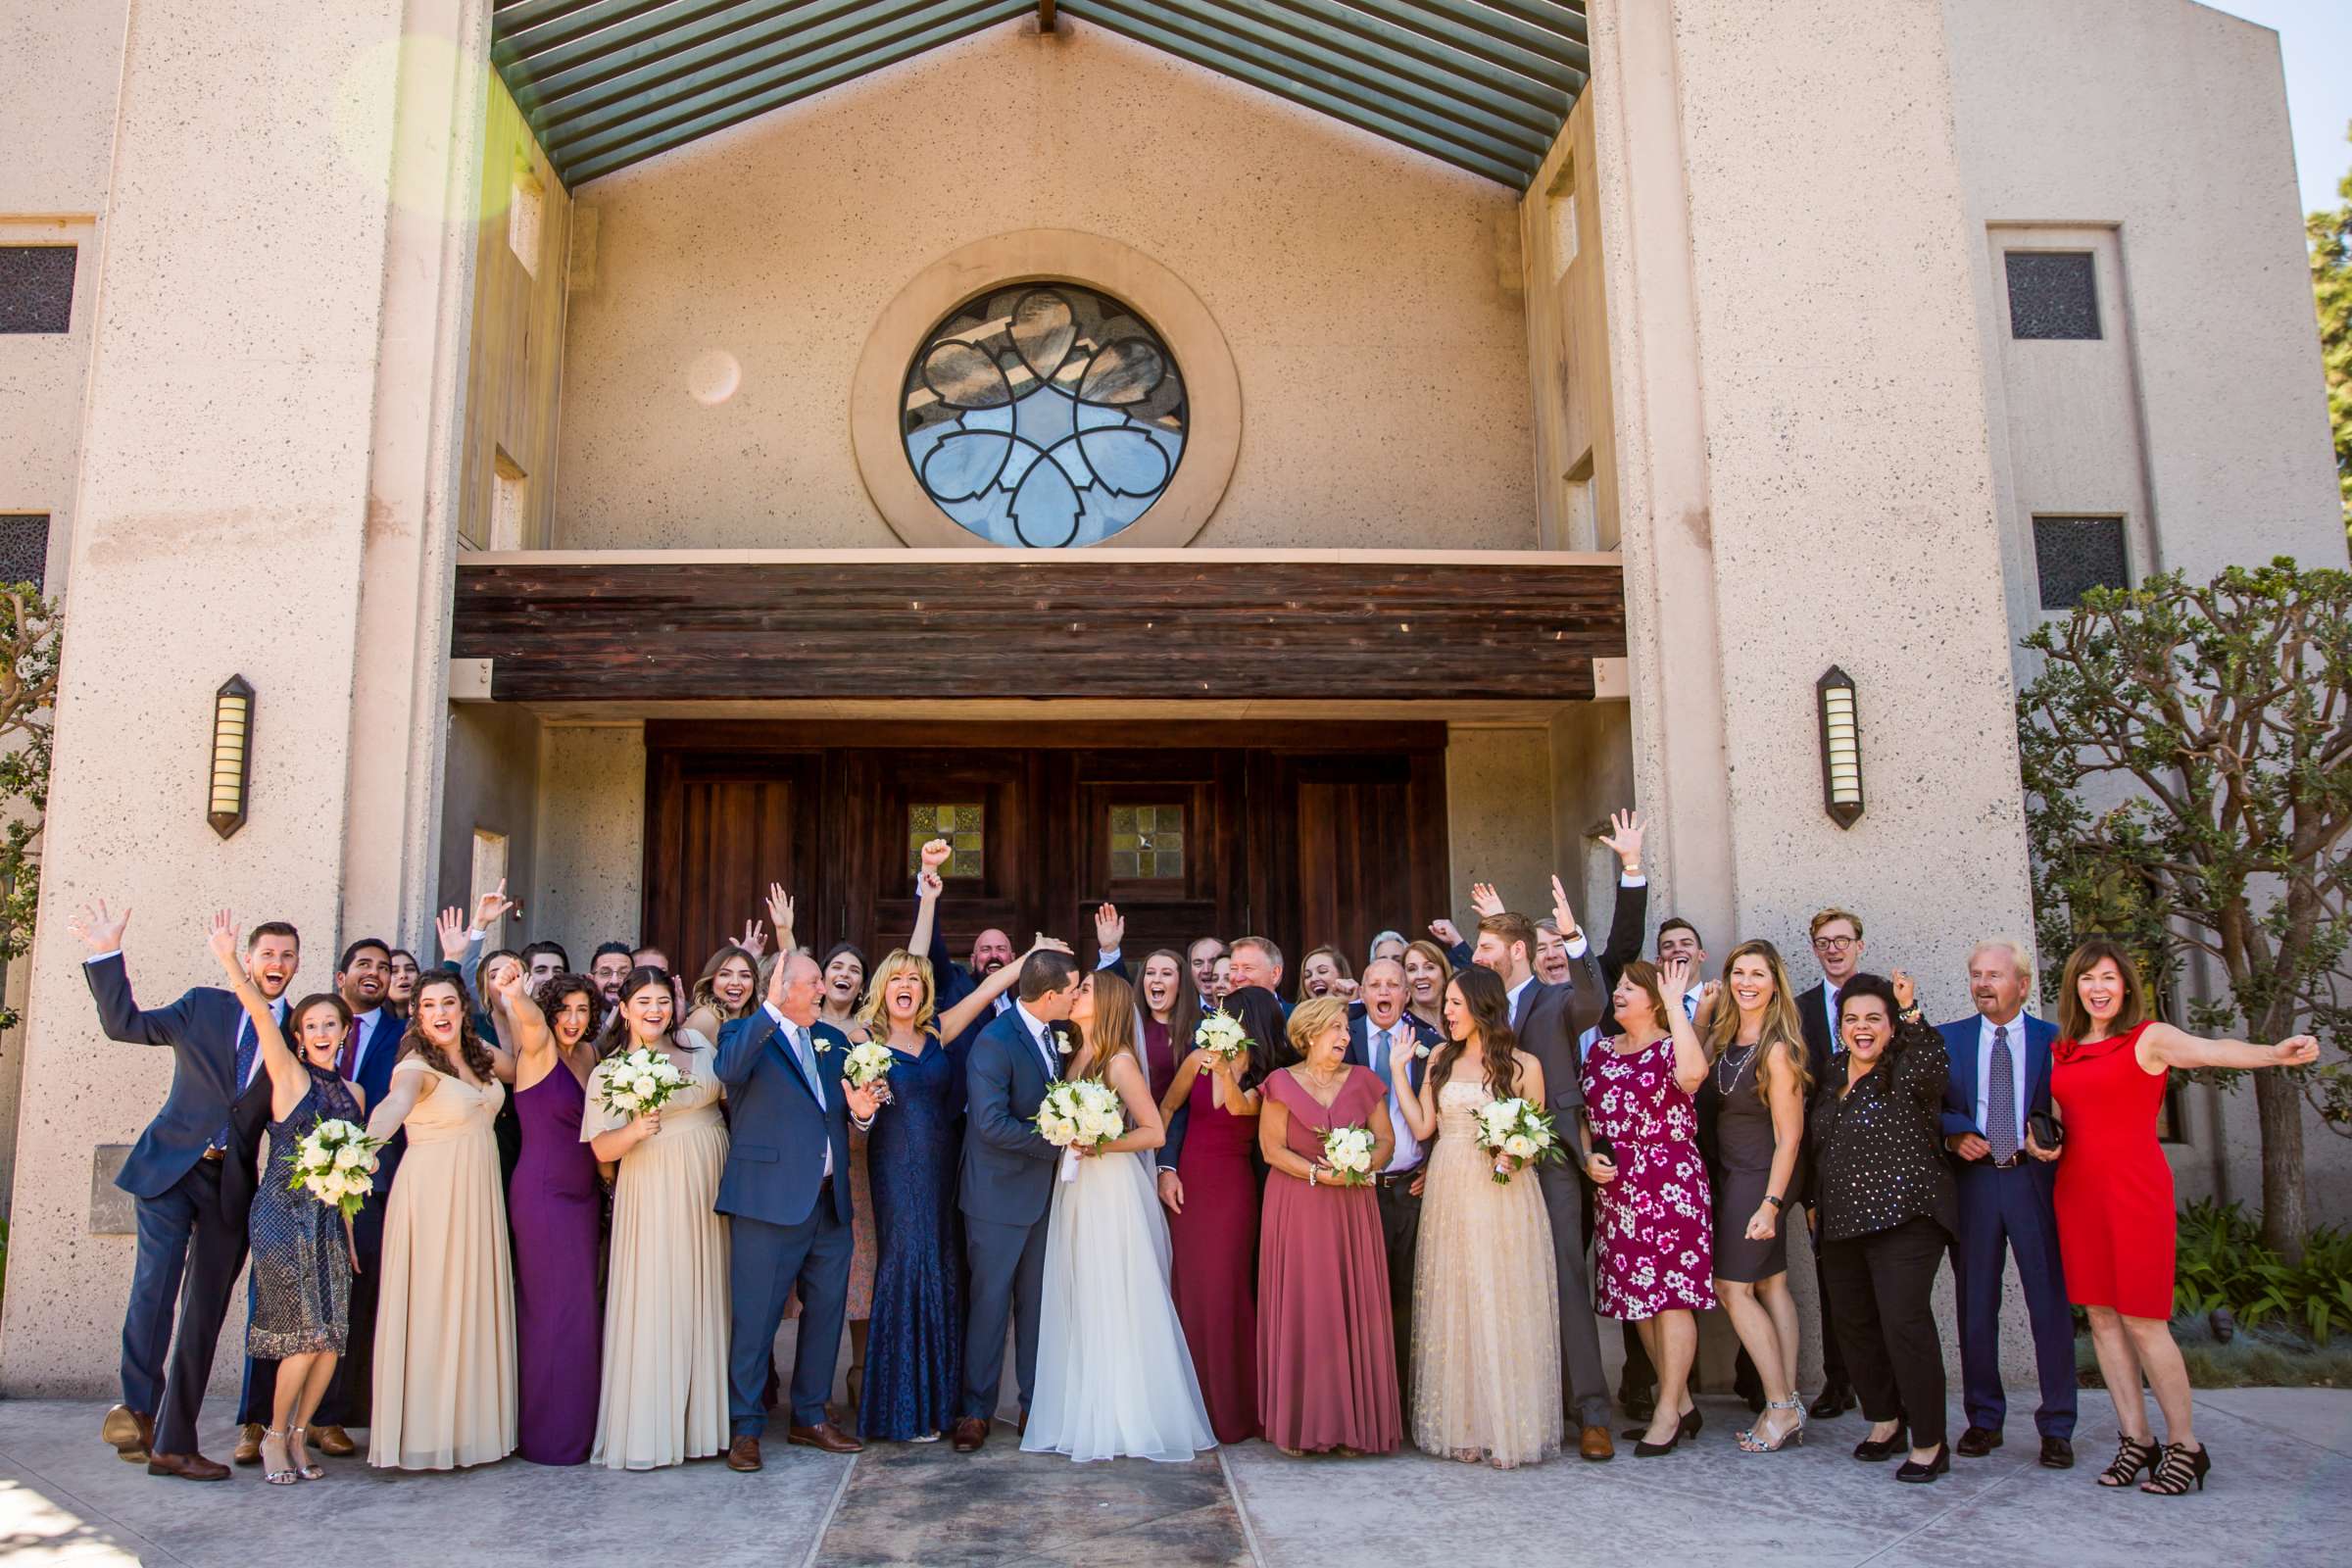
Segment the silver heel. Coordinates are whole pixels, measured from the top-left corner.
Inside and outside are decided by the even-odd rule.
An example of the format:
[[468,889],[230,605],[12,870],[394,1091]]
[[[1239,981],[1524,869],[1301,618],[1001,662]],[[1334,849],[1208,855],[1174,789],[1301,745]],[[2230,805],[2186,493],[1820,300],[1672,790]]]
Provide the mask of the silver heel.
[[[267,1470],[264,1477],[266,1484],[276,1486],[292,1486],[301,1478],[293,1468]],[[271,1439],[276,1439],[283,1446],[288,1443],[287,1433],[266,1428],[263,1440],[265,1444]]]
[[1787,1446],[1802,1446],[1804,1428],[1801,1399],[1792,1397],[1784,1401],[1767,1401],[1766,1409],[1789,1410],[1797,1412],[1797,1423],[1769,1444],[1758,1439],[1753,1428],[1737,1433],[1737,1440],[1741,1451],[1753,1453],[1775,1452]]

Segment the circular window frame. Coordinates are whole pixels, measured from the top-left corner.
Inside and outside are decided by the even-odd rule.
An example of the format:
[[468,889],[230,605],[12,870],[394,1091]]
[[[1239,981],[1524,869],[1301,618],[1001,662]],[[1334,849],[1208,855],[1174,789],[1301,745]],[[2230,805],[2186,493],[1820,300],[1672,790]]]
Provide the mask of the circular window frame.
[[908,546],[1006,550],[957,524],[926,495],[906,457],[901,416],[908,367],[941,322],[956,309],[982,293],[1031,282],[1070,282],[1097,290],[1129,307],[1161,336],[1185,380],[1189,419],[1184,455],[1165,490],[1132,524],[1090,548],[1182,548],[1198,535],[1222,501],[1238,455],[1242,409],[1238,372],[1224,336],[1203,303],[1175,273],[1134,248],[1101,235],[1062,229],[1033,229],[1001,234],[960,247],[919,271],[882,311],[861,351],[851,392],[851,433],[855,460],[869,499],[893,531]]

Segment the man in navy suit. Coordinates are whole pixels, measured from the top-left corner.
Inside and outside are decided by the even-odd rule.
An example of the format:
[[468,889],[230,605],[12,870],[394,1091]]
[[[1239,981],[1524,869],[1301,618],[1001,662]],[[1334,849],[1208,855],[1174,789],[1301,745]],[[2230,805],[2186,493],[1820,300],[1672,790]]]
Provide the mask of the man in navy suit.
[[869,1126],[878,1102],[872,1091],[848,1085],[842,1072],[850,1042],[818,1017],[821,971],[811,956],[789,947],[789,932],[778,931],[779,948],[788,955],[772,970],[765,1004],[759,1011],[721,1027],[715,1071],[728,1088],[732,1137],[714,1209],[731,1217],[730,1469],[745,1473],[762,1468],[760,1442],[765,1427],[764,1394],[775,1338],[789,1295],[797,1284],[802,1304],[790,1389],[790,1443],[837,1453],[858,1453],[862,1446],[833,1425],[825,1412],[842,1338],[853,1245],[848,1128]]
[[[371,1425],[372,1354],[377,1308],[385,1205],[405,1149],[405,1132],[396,1132],[379,1152],[373,1189],[353,1219],[352,1232],[359,1264],[350,1285],[348,1345],[313,1416],[312,1441],[321,1453],[347,1457],[358,1450],[347,1429]],[[391,950],[384,939],[364,936],[347,945],[336,967],[335,988],[355,1017],[338,1058],[339,1075],[359,1085],[370,1109],[389,1094],[392,1068],[399,1054],[407,1024],[387,1003],[391,972]],[[240,1435],[234,1457],[239,1465],[260,1464],[262,1432],[273,1408],[276,1361],[248,1358],[240,1397]]]
[[1433,1051],[1440,1041],[1436,1031],[1406,1010],[1407,989],[1402,964],[1389,957],[1369,961],[1358,981],[1362,1010],[1350,1017],[1347,1061],[1373,1070],[1390,1092],[1387,1103],[1396,1140],[1390,1164],[1374,1178],[1387,1256],[1401,1408],[1410,1408],[1411,1323],[1421,1197],[1417,1187],[1425,1154],[1396,1100],[1395,1057],[1400,1046],[1407,1055],[1407,1081],[1418,1090],[1425,1072],[1424,1051]]
[[[232,1139],[231,1107],[259,1067],[259,1049],[242,1006],[231,992],[210,986],[191,989],[167,1007],[148,1012],[137,1007],[123,962],[122,938],[130,910],[112,913],[102,900],[74,914],[68,928],[92,951],[84,968],[106,1036],[119,1042],[171,1047],[174,1054],[173,1080],[164,1106],[138,1138],[116,1183],[134,1198],[137,1220],[136,1264],[123,1329],[121,1373],[122,1402],[108,1410],[101,1435],[127,1461],[145,1460],[150,1474],[205,1481],[225,1480],[230,1470],[198,1452],[195,1424],[236,1278],[247,1253],[247,1216],[223,1199],[223,1177]],[[257,925],[246,945],[245,969],[273,1005],[282,999],[299,963],[299,936],[287,923]],[[173,1335],[174,1298],[178,1301],[178,1333]]]
[[2063,1278],[2054,1205],[2055,1166],[2024,1152],[2030,1116],[2049,1113],[2053,1026],[2022,1011],[2031,984],[2031,959],[2018,944],[2003,940],[1980,943],[1968,960],[1974,1016],[1940,1026],[1950,1063],[1942,1120],[1945,1143],[1957,1160],[1960,1233],[1954,1255],[1967,1428],[1955,1446],[1960,1456],[1983,1457],[2001,1446],[2006,1406],[1999,1358],[1999,1323],[2005,1251],[2014,1253],[2031,1320],[2041,1397],[2036,1415],[2042,1466],[2070,1469],[2077,1403],[2073,1323]]
[[962,1401],[952,1439],[956,1452],[973,1453],[986,1442],[999,1398],[1007,1317],[1014,1327],[1017,1385],[1024,1423],[1034,1391],[1045,1251],[1051,1200],[1058,1152],[1030,1125],[1049,1087],[1060,1075],[1060,1055],[1051,1025],[1066,1020],[1077,994],[1078,966],[1066,954],[1042,950],[1027,956],[1020,972],[1017,1003],[991,1022],[974,1042],[965,1065],[967,1098],[958,1205],[964,1219],[969,1281]]

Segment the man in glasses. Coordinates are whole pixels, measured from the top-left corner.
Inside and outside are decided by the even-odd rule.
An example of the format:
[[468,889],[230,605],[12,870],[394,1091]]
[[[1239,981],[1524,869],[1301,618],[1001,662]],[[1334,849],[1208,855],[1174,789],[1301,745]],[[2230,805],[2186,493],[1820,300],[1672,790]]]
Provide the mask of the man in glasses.
[[[1865,947],[1861,917],[1848,910],[1834,906],[1818,911],[1810,921],[1811,946],[1823,979],[1796,998],[1812,1082],[1823,1083],[1837,1040],[1836,1018],[1840,991],[1859,969]],[[1824,1389],[1808,1412],[1817,1419],[1834,1418],[1855,1403],[1831,1321],[1826,1284],[1820,1289],[1820,1326],[1825,1371]],[[1804,1159],[1809,1170],[1812,1156],[1809,1141]]]

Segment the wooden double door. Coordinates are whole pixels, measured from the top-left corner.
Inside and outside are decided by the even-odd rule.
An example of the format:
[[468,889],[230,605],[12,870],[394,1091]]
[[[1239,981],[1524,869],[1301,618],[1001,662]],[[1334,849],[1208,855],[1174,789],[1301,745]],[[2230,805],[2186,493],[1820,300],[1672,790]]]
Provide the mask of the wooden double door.
[[1372,935],[1387,926],[1411,932],[1448,906],[1443,724],[1383,725],[770,723],[649,722],[644,933],[691,971],[761,910],[766,884],[780,881],[798,900],[797,940],[817,950],[846,937],[873,957],[905,942],[913,920],[915,848],[930,837],[952,844],[942,916],[951,950],[960,958],[980,929],[1001,927],[1020,949],[1038,931],[1064,939],[1092,961],[1095,906],[1107,899],[1125,915],[1129,958],[1210,935],[1266,934],[1282,946],[1294,976],[1303,949],[1330,942],[1358,964]]

